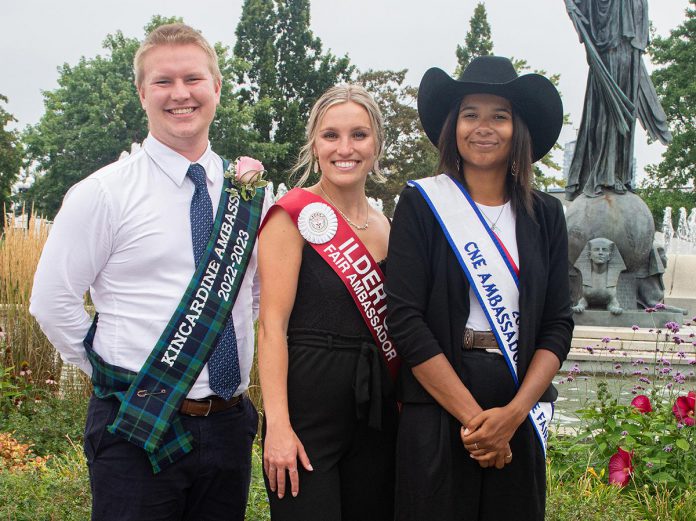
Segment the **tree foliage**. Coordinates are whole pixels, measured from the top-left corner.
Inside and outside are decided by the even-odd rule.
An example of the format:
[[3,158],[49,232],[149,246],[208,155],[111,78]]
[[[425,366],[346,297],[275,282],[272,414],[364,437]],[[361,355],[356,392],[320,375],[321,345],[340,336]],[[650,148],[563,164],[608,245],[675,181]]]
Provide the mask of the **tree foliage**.
[[354,70],[347,56],[338,58],[329,52],[323,52],[321,40],[310,30],[310,0],[245,0],[240,21],[236,29],[237,41],[234,48],[235,57],[247,63],[237,79],[247,87],[240,91],[240,100],[251,107],[254,128],[265,145],[264,163],[269,171],[271,179],[276,182],[286,181],[286,175],[292,166],[305,139],[304,130],[312,105],[323,92],[333,85],[350,80]]
[[[565,180],[557,178],[552,175],[546,175],[537,163],[533,165],[534,173],[534,183],[536,189],[543,190],[547,190],[551,185],[565,186]],[[534,69],[532,70],[526,59],[517,59],[511,58],[514,67],[518,74],[533,73],[547,77],[558,90],[560,79],[560,74],[554,74],[550,75],[544,70]],[[538,163],[545,166],[549,171],[561,171],[561,166],[553,160],[552,156],[550,155],[552,151],[562,151],[563,147],[557,142],[556,142],[549,153],[541,159]],[[564,114],[564,125],[570,124],[570,119],[569,114]]]
[[104,40],[103,45],[108,54],[89,59],[82,57],[77,65],[64,64],[59,68],[58,89],[43,92],[45,111],[39,123],[27,129],[24,138],[27,148],[27,159],[37,164],[44,174],[37,178],[27,197],[33,199],[37,210],[51,217],[56,213],[68,188],[96,170],[117,159],[122,150],[129,150],[131,143],[142,141],[148,133],[145,114],[141,107],[135,86],[132,67],[133,57],[139,45],[138,39],[128,38],[119,31]]
[[218,58],[218,62],[223,78],[220,103],[217,108],[215,117],[211,125],[209,137],[212,149],[222,156],[230,160],[243,155],[249,155],[264,158],[270,155],[265,144],[252,124],[253,110],[239,99],[239,90],[236,79],[240,70],[244,68],[244,63],[232,56],[228,47],[216,42],[215,47]]
[[385,124],[385,152],[380,164],[387,178],[385,183],[370,183],[367,188],[370,196],[383,199],[384,211],[388,216],[393,212],[394,197],[399,194],[407,181],[435,174],[438,156],[436,148],[430,143],[421,126],[415,106],[417,89],[404,83],[407,70],[399,71],[367,71],[360,74],[357,79],[374,97],[382,112]]
[[[140,44],[139,39],[126,37],[119,31],[104,40],[103,47],[107,52],[104,56],[80,59],[79,63],[73,66],[66,64],[59,68],[58,88],[44,93],[45,112],[40,121],[25,132],[24,138],[27,148],[27,160],[43,171],[25,197],[33,201],[38,211],[50,217],[55,215],[68,188],[100,168],[116,160],[123,150],[129,150],[132,143],[141,143],[147,135],[147,119],[134,84],[133,58]],[[211,128],[211,141],[216,150],[224,156],[235,157],[246,151],[244,144],[255,141],[255,133],[250,131],[250,114],[239,103],[233,86],[239,64],[232,59],[227,48],[217,43],[216,48],[223,77],[221,104]],[[145,34],[166,23],[181,22],[180,18],[155,17],[145,27]]]
[[656,37],[649,48],[652,63],[663,66],[654,71],[651,77],[670,124],[673,140],[664,153],[661,164],[649,166],[646,170],[653,183],[662,186],[677,188],[689,185],[696,186],[696,81],[696,59],[696,0],[690,0],[690,6],[686,11],[686,18],[682,24],[672,31],[668,37]]
[[465,42],[464,46],[458,45],[456,50],[457,64],[455,72],[455,77],[459,77],[462,72],[475,57],[491,55],[493,51],[493,45],[491,33],[491,28],[487,18],[487,12],[483,3],[478,3],[469,22],[469,30],[465,37]]
[[[0,106],[0,229],[4,226],[5,218],[5,210],[9,211],[10,207],[10,202],[11,188],[18,176],[22,162],[23,150],[18,132],[7,128],[8,125],[16,121],[13,115],[7,112],[4,108]],[[0,94],[0,102],[7,103],[8,98]]]
[[236,29],[236,41],[233,51],[235,56],[247,60],[246,66],[239,71],[238,81],[249,86],[240,93],[241,101],[255,105],[253,117],[254,126],[263,140],[270,142],[273,128],[272,100],[277,90],[277,75],[276,64],[278,60],[275,44],[277,32],[276,16],[274,8],[274,0],[245,0],[241,17]]
[[[263,160],[274,181],[283,181],[304,140],[304,128],[310,108],[318,96],[331,85],[350,79],[353,69],[347,57],[337,58],[330,53],[323,53],[321,42],[309,29],[309,0],[246,0],[237,31],[237,42],[232,56],[229,48],[219,43],[215,46],[223,79],[222,98],[210,131],[211,144],[218,153],[231,159],[241,155],[255,155]],[[105,55],[82,59],[75,65],[65,64],[59,68],[58,88],[44,93],[45,112],[38,124],[27,129],[23,135],[27,148],[27,163],[42,172],[25,198],[34,202],[38,211],[52,217],[57,211],[68,188],[101,167],[114,161],[135,142],[140,142],[147,136],[147,119],[133,82],[132,60],[140,43],[138,39],[125,37],[121,31],[107,36],[103,44]],[[181,22],[180,18],[155,17],[145,27],[145,34],[166,23]]]
[[663,220],[665,208],[669,206],[673,209],[672,216],[674,230],[677,229],[679,214],[678,209],[683,206],[687,211],[696,206],[696,193],[692,191],[687,191],[676,188],[666,188],[654,185],[638,188],[637,193],[646,204],[652,213],[657,228]]

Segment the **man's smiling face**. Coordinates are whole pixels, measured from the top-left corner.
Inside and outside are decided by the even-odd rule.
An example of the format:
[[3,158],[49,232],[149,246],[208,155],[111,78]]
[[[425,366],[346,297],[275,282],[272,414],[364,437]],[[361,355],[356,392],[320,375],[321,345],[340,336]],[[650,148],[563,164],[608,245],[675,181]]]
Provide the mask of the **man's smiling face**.
[[145,54],[143,62],[144,78],[138,89],[142,105],[148,116],[150,132],[159,141],[193,161],[199,157],[207,146],[209,126],[214,118],[216,107],[220,100],[221,84],[211,73],[206,53],[195,44],[156,45]]

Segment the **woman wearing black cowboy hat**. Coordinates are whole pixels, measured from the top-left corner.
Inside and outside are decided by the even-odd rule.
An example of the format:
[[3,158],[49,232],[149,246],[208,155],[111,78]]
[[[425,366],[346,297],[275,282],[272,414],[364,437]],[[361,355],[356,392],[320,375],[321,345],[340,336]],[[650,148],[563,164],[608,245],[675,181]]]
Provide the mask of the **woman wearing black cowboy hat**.
[[425,131],[440,153],[439,175],[410,183],[404,190],[395,212],[389,247],[390,266],[387,286],[390,332],[405,363],[399,376],[402,407],[397,452],[397,520],[458,520],[543,519],[545,491],[545,442],[557,392],[550,383],[569,351],[573,326],[568,283],[566,225],[560,202],[546,194],[532,190],[532,165],[549,151],[559,135],[563,119],[560,95],[549,80],[535,73],[518,77],[509,59],[490,56],[474,59],[457,82],[436,67],[427,71],[421,83],[417,108]]

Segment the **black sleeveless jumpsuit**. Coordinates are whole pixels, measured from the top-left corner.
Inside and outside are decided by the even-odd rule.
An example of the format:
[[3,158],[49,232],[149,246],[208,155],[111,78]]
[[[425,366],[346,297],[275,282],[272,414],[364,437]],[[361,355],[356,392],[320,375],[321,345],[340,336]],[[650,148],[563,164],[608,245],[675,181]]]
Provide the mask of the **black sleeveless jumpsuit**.
[[296,298],[288,327],[288,399],[291,424],[304,446],[314,470],[307,473],[299,463],[300,492],[295,499],[290,494],[289,480],[284,498],[279,500],[266,484],[274,521],[304,521],[318,519],[325,521],[392,521],[393,515],[394,460],[397,412],[392,384],[381,356],[350,294],[333,270],[309,244],[304,246]]

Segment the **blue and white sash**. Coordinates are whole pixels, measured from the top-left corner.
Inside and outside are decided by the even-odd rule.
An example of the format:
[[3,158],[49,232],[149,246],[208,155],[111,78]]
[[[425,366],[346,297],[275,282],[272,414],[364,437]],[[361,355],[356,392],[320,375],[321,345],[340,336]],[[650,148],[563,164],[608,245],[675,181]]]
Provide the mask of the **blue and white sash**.
[[[519,333],[519,282],[517,269],[501,241],[492,231],[475,203],[462,185],[445,174],[439,176],[408,182],[410,186],[417,188],[431,208],[462,268],[485,314],[512,375],[515,384],[519,387],[517,368]],[[538,402],[528,414],[545,455],[548,435],[548,427],[553,415],[553,404],[549,402]]]

